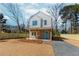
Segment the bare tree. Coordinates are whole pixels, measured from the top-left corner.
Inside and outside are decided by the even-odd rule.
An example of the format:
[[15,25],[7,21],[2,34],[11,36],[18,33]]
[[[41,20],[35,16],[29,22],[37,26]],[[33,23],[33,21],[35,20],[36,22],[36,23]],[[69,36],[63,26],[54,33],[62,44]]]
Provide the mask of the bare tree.
[[17,25],[19,32],[21,32],[20,23],[21,19],[23,22],[23,27],[24,25],[25,27],[24,22],[22,11],[20,8],[20,5],[16,3],[14,4],[11,3],[7,4],[9,3],[3,4],[4,3],[0,4],[5,7],[8,12],[5,14],[8,16],[17,23]]
[[63,8],[64,4],[63,3],[59,4],[57,4],[59,3],[55,4],[51,6],[48,7],[49,9],[47,12],[51,14],[55,21],[54,20],[55,24],[56,25],[54,25],[57,32],[58,30],[58,21],[60,16],[59,13],[60,9]]

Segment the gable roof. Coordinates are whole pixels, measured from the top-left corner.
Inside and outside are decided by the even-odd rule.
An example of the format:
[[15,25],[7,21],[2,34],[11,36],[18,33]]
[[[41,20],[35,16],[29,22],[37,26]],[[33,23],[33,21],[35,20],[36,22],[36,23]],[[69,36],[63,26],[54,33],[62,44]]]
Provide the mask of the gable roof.
[[45,12],[39,11],[38,12],[31,16],[30,19],[35,16],[37,15],[40,17],[42,17],[38,15],[40,14],[42,14],[48,16],[52,18],[53,17],[49,14]]

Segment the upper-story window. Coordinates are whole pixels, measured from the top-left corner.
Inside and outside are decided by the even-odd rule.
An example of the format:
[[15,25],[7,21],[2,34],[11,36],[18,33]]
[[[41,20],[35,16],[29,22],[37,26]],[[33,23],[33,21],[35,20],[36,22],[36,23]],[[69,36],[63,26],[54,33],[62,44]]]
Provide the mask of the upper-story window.
[[37,25],[37,21],[35,19],[33,22],[32,20],[32,25],[35,26]]
[[47,20],[44,20],[44,25],[47,25]]

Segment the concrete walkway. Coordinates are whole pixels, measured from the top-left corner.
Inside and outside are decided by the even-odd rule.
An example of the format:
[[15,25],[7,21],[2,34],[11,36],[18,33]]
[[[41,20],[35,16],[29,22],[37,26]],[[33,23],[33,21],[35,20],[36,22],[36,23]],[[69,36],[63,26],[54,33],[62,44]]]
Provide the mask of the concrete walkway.
[[53,41],[53,46],[55,51],[55,55],[58,56],[79,56],[79,48],[71,45],[65,42],[61,41]]

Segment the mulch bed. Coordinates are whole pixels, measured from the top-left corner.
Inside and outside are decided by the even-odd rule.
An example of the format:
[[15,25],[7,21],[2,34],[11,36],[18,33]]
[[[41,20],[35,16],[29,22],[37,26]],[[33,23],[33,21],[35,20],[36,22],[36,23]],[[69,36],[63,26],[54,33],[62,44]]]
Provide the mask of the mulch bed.
[[34,43],[39,43],[40,44],[44,42],[40,39],[36,40],[30,40],[24,39],[22,40],[18,40],[22,42]]
[[0,42],[7,42],[7,40],[0,40]]

